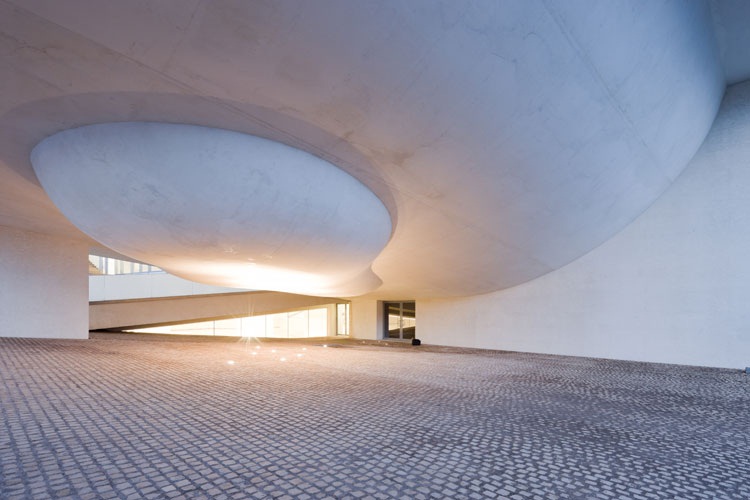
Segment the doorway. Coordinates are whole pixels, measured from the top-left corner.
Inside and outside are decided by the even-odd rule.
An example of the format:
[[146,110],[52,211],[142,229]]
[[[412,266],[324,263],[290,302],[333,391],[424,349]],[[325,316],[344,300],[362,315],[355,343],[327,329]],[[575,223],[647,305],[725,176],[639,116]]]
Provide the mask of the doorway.
[[399,339],[403,340],[414,339],[416,335],[416,309],[414,300],[407,302],[384,302],[385,326],[384,338],[391,339]]

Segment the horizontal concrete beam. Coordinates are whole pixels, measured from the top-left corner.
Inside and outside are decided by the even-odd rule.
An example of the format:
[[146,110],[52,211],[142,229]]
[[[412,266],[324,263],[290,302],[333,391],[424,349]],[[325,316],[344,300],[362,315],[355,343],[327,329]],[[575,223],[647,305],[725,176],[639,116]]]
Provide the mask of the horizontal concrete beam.
[[89,311],[89,326],[91,330],[115,328],[137,328],[194,321],[202,321],[263,314],[270,314],[308,307],[321,306],[336,302],[336,299],[291,294],[276,292],[256,291],[250,292],[174,297],[95,302],[90,302]]
[[201,296],[256,291],[252,290],[212,286],[189,281],[167,273],[152,272],[148,273],[123,274],[115,275],[89,275],[89,301],[94,302],[113,301],[152,298],[186,296]]

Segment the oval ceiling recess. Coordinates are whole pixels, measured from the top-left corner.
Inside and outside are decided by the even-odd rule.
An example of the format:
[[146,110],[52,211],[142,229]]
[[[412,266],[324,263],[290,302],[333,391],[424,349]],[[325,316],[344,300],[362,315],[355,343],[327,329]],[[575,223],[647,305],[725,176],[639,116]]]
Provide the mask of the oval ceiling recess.
[[32,151],[31,160],[37,176],[51,199],[68,219],[86,234],[109,248],[140,261],[151,263],[186,279],[213,285],[329,296],[352,296],[374,291],[382,282],[371,270],[371,264],[388,242],[392,230],[390,215],[380,200],[364,185],[339,168],[311,154],[271,140],[226,130],[181,124],[131,122],[90,125],[61,132],[42,140]]

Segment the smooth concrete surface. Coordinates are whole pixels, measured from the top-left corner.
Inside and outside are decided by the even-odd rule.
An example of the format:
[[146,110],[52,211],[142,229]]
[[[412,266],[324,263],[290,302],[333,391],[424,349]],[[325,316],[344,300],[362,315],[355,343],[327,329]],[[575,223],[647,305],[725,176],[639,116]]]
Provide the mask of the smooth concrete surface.
[[[240,293],[130,300],[118,301],[92,302],[89,307],[89,323],[88,328],[92,330],[112,328],[137,328],[172,323],[179,323],[277,313],[307,307],[331,304],[331,298],[315,297],[274,292],[246,292]],[[330,317],[336,313],[328,313]]]
[[186,280],[170,274],[169,273],[144,273],[113,275],[89,275],[89,301],[103,301],[182,296],[215,294],[224,293],[236,293],[241,290],[231,288],[206,285]]
[[[621,2],[520,0],[464,2],[441,0],[354,2],[347,0],[252,2],[146,2],[102,3],[96,0],[3,0],[0,4],[0,179],[0,224],[70,235],[80,233],[59,213],[40,186],[28,159],[33,146],[55,133],[91,124],[141,121],[200,125],[242,132],[274,140],[317,156],[354,176],[380,198],[394,220],[393,235],[371,267],[384,283],[376,292],[385,300],[394,295],[416,298],[474,295],[516,285],[563,266],[594,248],[629,224],[671,184],[703,141],[718,108],[725,84],[711,10],[706,2],[630,0]],[[202,216],[177,203],[169,205],[187,218],[171,217],[175,228],[206,227]],[[137,187],[138,199],[159,204],[157,193],[149,195],[150,180]],[[187,255],[161,255],[153,249],[146,260],[191,258]],[[302,256],[303,272],[318,273],[314,263]],[[279,203],[294,212],[293,198]],[[207,183],[196,196],[212,192]]]
[[93,333],[91,341],[0,339],[0,443],[0,496],[3,500],[92,499],[330,500],[335,499],[390,500],[555,500],[738,500],[750,498],[750,459],[747,443],[750,415],[750,387],[748,376],[739,371],[541,355],[404,346],[382,343],[326,340],[241,342],[236,339],[188,339]]
[[742,368],[750,365],[750,189],[750,82],[730,87],[713,128],[701,150],[671,188],[651,208],[623,232],[574,263],[544,277],[518,287],[496,293],[453,300],[418,301],[419,336],[429,343],[723,367]]
[[88,245],[83,241],[66,239],[0,226],[0,337],[50,337],[83,339],[88,338],[88,322],[87,257]]
[[391,237],[391,218],[381,201],[360,182],[334,165],[303,151],[275,141],[221,129],[163,123],[128,122],[91,125],[61,132],[45,139],[32,150],[31,160],[37,177],[58,208],[85,233],[102,244],[139,261],[144,261],[187,279],[213,285],[331,296],[360,295],[375,290],[381,283],[369,267]]
[[368,299],[356,298],[351,300],[350,304],[351,324],[351,336],[360,339],[366,339],[370,340],[383,338],[384,321],[382,301]]

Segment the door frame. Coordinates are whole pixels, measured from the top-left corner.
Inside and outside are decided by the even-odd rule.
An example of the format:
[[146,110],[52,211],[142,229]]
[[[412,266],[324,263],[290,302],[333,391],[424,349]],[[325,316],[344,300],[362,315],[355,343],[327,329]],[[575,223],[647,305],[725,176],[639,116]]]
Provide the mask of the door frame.
[[[416,302],[412,300],[404,300],[402,301],[383,301],[383,327],[381,335],[384,340],[410,340],[416,337]],[[398,304],[399,312],[399,322],[398,337],[391,337],[390,334],[391,331],[389,327],[389,306],[393,306]],[[404,336],[404,330],[412,327],[405,327],[404,314],[405,310],[410,311],[414,311],[413,321],[414,320],[413,332],[407,332],[407,336]],[[404,308],[405,303],[412,306],[408,309]]]

